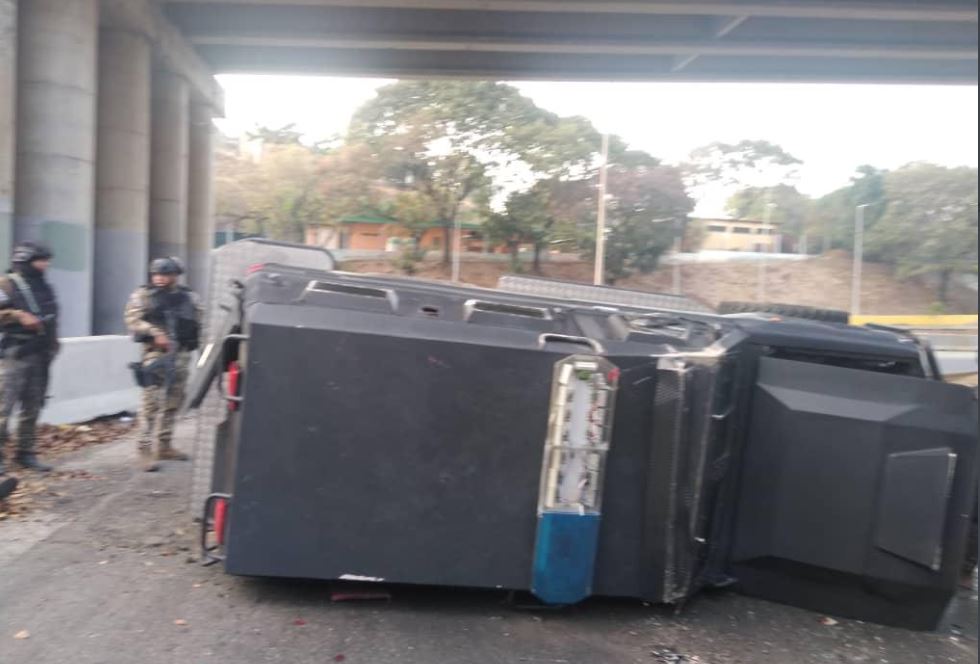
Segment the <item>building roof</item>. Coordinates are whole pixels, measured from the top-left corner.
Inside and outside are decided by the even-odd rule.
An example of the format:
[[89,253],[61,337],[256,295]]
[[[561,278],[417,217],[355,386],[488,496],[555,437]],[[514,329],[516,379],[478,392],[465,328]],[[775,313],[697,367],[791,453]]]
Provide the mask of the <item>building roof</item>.
[[[395,219],[378,215],[364,214],[346,215],[339,220],[339,224],[365,224],[388,225],[401,225],[399,221]],[[483,224],[468,222],[462,222],[461,227],[465,229],[481,229]],[[442,227],[446,225],[444,222],[436,221],[431,221],[426,224],[427,227]]]
[[[691,221],[697,221],[713,223],[727,223],[752,224],[767,225],[766,221],[754,219],[740,219],[713,217],[693,217]],[[772,221],[767,224],[773,226],[778,226],[780,222]]]

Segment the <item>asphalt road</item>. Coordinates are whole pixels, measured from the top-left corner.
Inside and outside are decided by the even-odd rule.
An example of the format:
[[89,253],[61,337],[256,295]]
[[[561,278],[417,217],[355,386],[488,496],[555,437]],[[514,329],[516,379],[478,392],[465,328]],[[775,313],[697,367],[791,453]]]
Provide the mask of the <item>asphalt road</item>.
[[562,611],[530,611],[508,604],[503,593],[389,586],[390,600],[332,603],[331,592],[349,585],[236,578],[193,561],[195,529],[188,513],[189,463],[170,462],[157,475],[134,472],[132,442],[124,441],[83,452],[61,462],[59,468],[88,470],[84,477],[53,478],[40,508],[30,518],[0,522],[0,664],[173,664],[282,662],[292,664],[343,662],[351,664],[631,663],[766,664],[923,664],[977,661],[975,593],[965,593],[954,621],[960,630],[921,633],[844,620],[828,626],[817,614],[724,592],[706,593],[676,614],[671,608],[599,599]]

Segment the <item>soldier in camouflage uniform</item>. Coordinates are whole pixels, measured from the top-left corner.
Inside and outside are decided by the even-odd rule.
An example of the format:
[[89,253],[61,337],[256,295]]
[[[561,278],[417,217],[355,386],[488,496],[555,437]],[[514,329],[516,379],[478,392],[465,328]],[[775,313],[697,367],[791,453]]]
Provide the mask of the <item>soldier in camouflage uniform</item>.
[[158,470],[160,460],[188,460],[188,456],[172,447],[173,430],[177,413],[183,400],[190,352],[197,347],[201,313],[198,297],[188,288],[177,282],[184,269],[178,259],[172,257],[153,260],[150,266],[151,283],[137,288],[130,297],[125,308],[125,323],[137,342],[143,344],[142,365],[144,384],[141,396],[138,445],[142,468],[149,472]]
[[53,256],[50,250],[38,243],[22,242],[13,250],[11,271],[0,277],[0,368],[0,476],[5,472],[3,454],[9,435],[9,419],[15,407],[20,406],[17,435],[18,439],[15,461],[24,468],[40,471],[50,471],[51,467],[38,460],[35,451],[37,421],[46,397],[50,364],[59,350],[57,322],[58,307],[54,292],[45,278],[45,273]]

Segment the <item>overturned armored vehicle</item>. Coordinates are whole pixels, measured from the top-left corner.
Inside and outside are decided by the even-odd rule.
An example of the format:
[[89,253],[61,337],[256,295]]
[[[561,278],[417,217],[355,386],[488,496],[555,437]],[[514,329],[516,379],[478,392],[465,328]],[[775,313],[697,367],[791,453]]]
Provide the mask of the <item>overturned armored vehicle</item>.
[[594,595],[634,597],[656,602],[680,602],[707,586],[734,583],[743,592],[835,614],[917,628],[934,627],[955,589],[976,479],[977,409],[971,390],[939,381],[930,350],[903,332],[757,315],[722,316],[672,301],[659,308],[628,302],[608,290],[577,287],[563,296],[487,289],[333,271],[327,254],[255,242],[227,250],[241,278],[230,286],[217,277],[208,344],[192,381],[189,406],[201,409],[196,501],[205,508],[203,545],[232,574],[530,590],[544,602],[566,604]]

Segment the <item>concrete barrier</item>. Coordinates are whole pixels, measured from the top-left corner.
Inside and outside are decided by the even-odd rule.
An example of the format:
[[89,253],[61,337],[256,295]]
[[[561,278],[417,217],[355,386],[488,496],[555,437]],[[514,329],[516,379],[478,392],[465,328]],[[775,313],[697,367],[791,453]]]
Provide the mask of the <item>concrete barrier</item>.
[[136,412],[139,393],[127,365],[138,358],[140,348],[129,337],[112,335],[61,339],[62,348],[52,367],[48,392],[50,398],[41,415],[42,423],[59,424],[84,421],[97,417],[125,411]]

